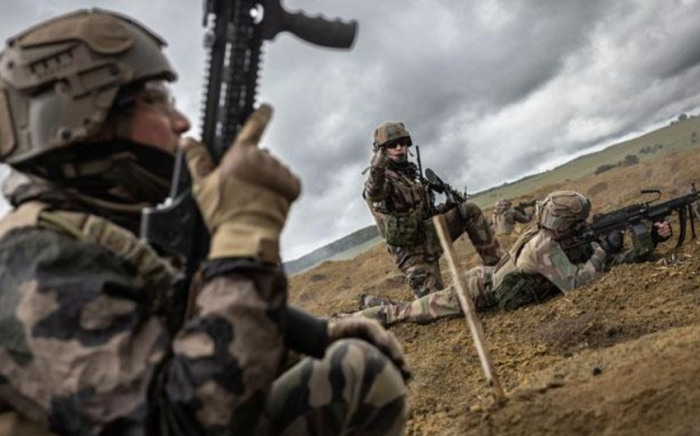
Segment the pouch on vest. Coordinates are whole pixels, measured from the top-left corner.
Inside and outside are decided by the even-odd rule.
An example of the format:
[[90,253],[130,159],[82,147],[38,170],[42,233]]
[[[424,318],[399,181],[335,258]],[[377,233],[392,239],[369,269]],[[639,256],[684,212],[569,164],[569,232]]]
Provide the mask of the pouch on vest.
[[384,224],[384,234],[387,244],[394,246],[405,247],[415,245],[417,233],[420,222],[420,211],[411,211],[413,212],[399,213],[395,212],[385,217]]

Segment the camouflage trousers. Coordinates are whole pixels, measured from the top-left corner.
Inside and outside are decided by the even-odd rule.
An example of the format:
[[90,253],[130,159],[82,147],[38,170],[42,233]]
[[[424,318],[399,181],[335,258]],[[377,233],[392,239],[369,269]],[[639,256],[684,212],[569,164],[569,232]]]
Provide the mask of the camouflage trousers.
[[[466,202],[443,214],[452,240],[456,240],[462,235],[466,233],[471,242],[481,259],[483,264],[489,266],[495,265],[500,259],[503,252],[491,226],[481,210],[475,203]],[[441,253],[436,235],[426,243],[437,247],[395,247],[390,250],[394,257],[397,265],[405,275],[416,299],[443,289],[444,285],[439,264],[439,253]],[[427,234],[435,234],[433,228]],[[430,220],[426,225],[433,226]],[[433,255],[427,253],[438,253]]]
[[376,348],[361,340],[349,339],[334,342],[321,360],[306,358],[279,377],[274,383],[266,404],[264,414],[255,434],[262,436],[279,436],[403,435],[408,411],[407,388],[399,372],[391,362]]
[[[445,289],[425,296],[410,302],[390,302],[356,312],[353,316],[362,316],[375,319],[386,326],[401,322],[426,323],[442,318],[461,315],[463,313],[455,288],[452,286]],[[464,274],[467,287],[467,298],[471,299],[478,310],[483,310],[498,304],[491,292],[492,267],[475,267]]]
[[[258,436],[331,436],[351,435],[382,436],[403,435],[408,413],[407,389],[400,373],[386,357],[374,347],[361,340],[350,339],[337,341],[330,346],[322,360],[306,358],[286,372],[275,381],[266,402],[264,413],[254,434]],[[51,436],[55,434],[13,412],[0,413],[0,436]]]

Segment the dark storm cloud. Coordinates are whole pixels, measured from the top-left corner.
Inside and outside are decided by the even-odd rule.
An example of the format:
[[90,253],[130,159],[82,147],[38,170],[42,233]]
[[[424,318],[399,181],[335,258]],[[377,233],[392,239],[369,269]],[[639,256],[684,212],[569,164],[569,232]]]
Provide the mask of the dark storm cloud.
[[[293,208],[283,241],[285,257],[293,258],[370,223],[371,218],[361,197],[363,170],[369,163],[373,129],[385,120],[403,120],[420,146],[424,163],[454,185],[478,191],[559,164],[576,155],[697,108],[700,93],[699,2],[691,0],[519,0],[412,0],[287,0],[287,9],[305,9],[309,14],[358,19],[361,28],[353,51],[334,51],[312,47],[284,33],[265,45],[260,100],[272,103],[277,111],[262,144],[289,164],[302,179],[305,192]],[[49,15],[88,5],[117,9],[134,16],[169,40],[168,54],[181,77],[174,89],[180,105],[191,118],[198,119],[202,85],[203,56],[200,2],[120,1],[63,0],[59,6],[36,0],[13,3],[13,12],[0,16],[0,33],[7,35]]]

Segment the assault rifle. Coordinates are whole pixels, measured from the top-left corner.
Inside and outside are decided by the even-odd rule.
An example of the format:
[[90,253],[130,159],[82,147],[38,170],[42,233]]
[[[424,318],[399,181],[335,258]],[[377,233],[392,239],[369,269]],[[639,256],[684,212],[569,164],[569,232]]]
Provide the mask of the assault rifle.
[[451,208],[456,206],[466,201],[467,197],[466,193],[458,191],[445,182],[431,169],[427,168],[425,172],[429,184],[429,188],[435,192],[445,195],[447,206]]
[[[679,218],[680,229],[676,247],[682,245],[686,237],[686,226],[689,219],[691,230],[692,238],[696,238],[695,226],[691,206],[695,202],[700,200],[700,194],[693,183],[691,193],[659,203],[653,204],[658,198],[649,202],[632,205],[604,214],[594,217],[592,224],[576,237],[575,245],[581,245],[596,241],[601,241],[610,233],[616,231],[629,231],[635,248],[638,254],[643,256],[652,252],[655,245],[652,235],[653,227],[647,227],[646,222],[651,224],[664,221],[668,217],[677,211]],[[660,198],[661,192],[658,190],[641,190],[642,194],[657,194]]]
[[434,191],[430,187],[430,182],[423,176],[423,172],[420,152],[420,148],[417,144],[415,147],[417,160],[418,172],[419,177],[419,181],[425,190],[428,197],[428,216],[422,219],[427,219],[432,217],[437,214],[437,210],[435,206],[435,195]]
[[[287,31],[308,42],[319,46],[348,49],[352,46],[357,28],[357,22],[330,21],[320,17],[309,17],[300,12],[290,13],[282,7],[279,0],[204,0],[205,48],[208,54],[201,137],[214,159],[218,162],[232,143],[248,116],[253,112],[256,100],[263,40],[272,40],[279,32]],[[170,197],[162,207],[144,210],[141,226],[141,237],[164,251],[181,255],[186,259],[185,276],[177,291],[179,295],[172,296],[175,301],[184,299],[186,303],[175,309],[184,312],[193,307],[194,296],[188,292],[193,278],[201,262],[206,258],[209,247],[209,235],[190,192],[190,180],[181,152],[177,157],[176,167]],[[290,308],[288,319],[287,343],[295,350],[305,352],[303,344],[290,344],[290,340],[307,340],[308,332],[304,324],[305,316],[303,312]],[[188,315],[178,316],[180,324]],[[300,319],[302,327],[294,327]]]

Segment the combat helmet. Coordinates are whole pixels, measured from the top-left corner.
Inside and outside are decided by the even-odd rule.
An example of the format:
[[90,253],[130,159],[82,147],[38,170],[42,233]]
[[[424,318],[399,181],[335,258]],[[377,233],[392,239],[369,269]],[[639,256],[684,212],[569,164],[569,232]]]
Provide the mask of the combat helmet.
[[8,40],[4,52],[0,54],[0,161],[11,164],[20,164],[33,158],[74,143],[87,142],[100,131],[121,88],[154,79],[173,81],[177,76],[161,50],[166,44],[161,38],[140,24],[124,16],[98,9],[83,10],[48,20]]
[[542,201],[537,203],[536,210],[537,219],[540,226],[556,232],[559,234],[564,234],[575,225],[584,221],[588,218],[591,208],[591,203],[586,197],[579,193],[574,191],[556,191],[551,193]]
[[396,140],[403,138],[407,139],[407,145],[412,145],[410,134],[402,122],[385,122],[375,129],[373,146],[375,151],[381,147]]
[[512,203],[510,199],[505,199],[505,198],[496,202],[495,207],[495,208],[498,213],[502,213],[506,211],[511,207]]

